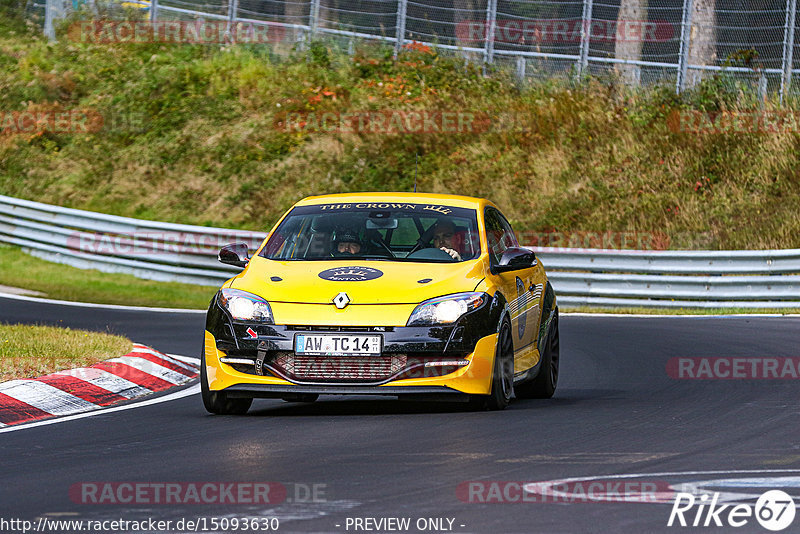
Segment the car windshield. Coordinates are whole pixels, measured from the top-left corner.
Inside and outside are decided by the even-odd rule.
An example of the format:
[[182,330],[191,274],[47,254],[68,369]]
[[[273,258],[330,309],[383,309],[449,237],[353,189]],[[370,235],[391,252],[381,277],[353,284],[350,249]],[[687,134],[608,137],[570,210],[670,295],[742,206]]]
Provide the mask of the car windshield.
[[480,253],[480,243],[475,210],[436,204],[364,202],[360,203],[336,203],[294,207],[270,237],[261,254],[265,258],[276,260],[304,260],[357,259],[393,261],[438,262],[458,262],[476,258]]

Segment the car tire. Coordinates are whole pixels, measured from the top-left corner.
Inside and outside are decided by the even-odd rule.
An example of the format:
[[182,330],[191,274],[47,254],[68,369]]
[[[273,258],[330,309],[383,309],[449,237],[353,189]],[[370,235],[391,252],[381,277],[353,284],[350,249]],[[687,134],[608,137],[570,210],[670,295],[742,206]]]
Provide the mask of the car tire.
[[201,368],[200,373],[201,391],[201,395],[204,406],[207,411],[213,414],[220,415],[241,415],[246,413],[249,409],[253,400],[252,398],[229,398],[227,394],[223,391],[211,391],[209,387],[206,367],[205,354],[204,349],[201,355]]
[[514,369],[513,343],[511,335],[511,328],[508,319],[504,319],[499,330],[493,369],[491,394],[487,395],[473,395],[470,399],[470,407],[475,410],[502,410],[507,407],[514,395],[513,373]]
[[558,314],[558,310],[556,309],[549,328],[545,350],[543,351],[540,370],[535,378],[522,384],[517,386],[517,397],[524,398],[535,398],[544,399],[551,398],[554,394],[557,386],[559,371],[560,359]]

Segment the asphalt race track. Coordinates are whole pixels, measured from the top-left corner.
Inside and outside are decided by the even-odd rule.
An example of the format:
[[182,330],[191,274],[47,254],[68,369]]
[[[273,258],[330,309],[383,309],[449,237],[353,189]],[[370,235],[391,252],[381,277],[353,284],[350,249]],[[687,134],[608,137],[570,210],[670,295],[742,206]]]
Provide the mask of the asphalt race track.
[[[0,518],[117,519],[122,520],[278,517],[281,532],[389,532],[391,523],[356,523],[355,518],[410,518],[409,532],[438,531],[494,533],[659,532],[690,531],[767,532],[752,516],[744,527],[667,528],[672,503],[638,502],[608,480],[632,481],[634,490],[686,483],[736,494],[734,502],[751,502],[767,489],[784,489],[797,499],[800,470],[800,399],[797,379],[686,380],[668,377],[667,362],[674,357],[799,357],[800,318],[660,318],[563,316],[561,322],[562,373],[554,400],[518,400],[506,411],[473,413],[451,405],[324,397],[311,406],[257,399],[247,416],[209,416],[196,395],[139,408],[0,434]],[[204,315],[81,308],[0,299],[0,321],[52,324],[117,332],[165,352],[197,356],[201,343]],[[107,482],[277,482],[286,488],[286,500],[272,504],[84,504],[69,497],[72,485]],[[599,502],[544,496],[524,502],[468,502],[490,495],[479,488],[506,488],[505,500],[522,500],[506,481],[536,482],[570,478],[600,478],[608,498]],[[430,518],[442,520],[444,528],[418,523]],[[589,483],[572,483],[569,489],[583,491]],[[800,530],[800,516],[786,532]],[[685,517],[692,522],[697,506]],[[650,491],[638,501],[651,501]]]

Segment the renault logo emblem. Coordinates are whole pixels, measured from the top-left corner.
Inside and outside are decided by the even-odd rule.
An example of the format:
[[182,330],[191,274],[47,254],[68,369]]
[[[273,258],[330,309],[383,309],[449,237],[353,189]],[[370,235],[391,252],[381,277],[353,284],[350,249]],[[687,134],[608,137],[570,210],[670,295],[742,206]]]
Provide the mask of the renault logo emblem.
[[333,302],[338,309],[343,309],[350,303],[350,299],[348,295],[344,292],[340,292],[335,298],[334,296]]

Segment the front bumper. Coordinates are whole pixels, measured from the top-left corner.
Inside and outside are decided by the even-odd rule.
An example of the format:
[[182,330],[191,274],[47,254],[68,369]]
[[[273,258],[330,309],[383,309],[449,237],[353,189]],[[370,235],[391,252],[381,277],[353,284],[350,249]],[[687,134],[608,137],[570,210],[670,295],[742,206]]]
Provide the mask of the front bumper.
[[[266,325],[233,321],[228,314],[213,301],[209,310],[205,335],[205,362],[210,390],[226,390],[231,396],[262,397],[278,397],[295,394],[327,394],[413,396],[423,398],[450,398],[456,400],[465,394],[490,394],[499,316],[498,307],[490,300],[480,308],[464,316],[455,325],[429,327],[381,326]],[[384,342],[380,356],[345,357],[329,356],[304,357],[293,354],[295,334],[328,333],[381,334]],[[301,367],[306,374],[296,373]]]

